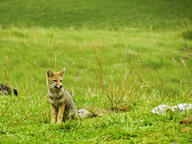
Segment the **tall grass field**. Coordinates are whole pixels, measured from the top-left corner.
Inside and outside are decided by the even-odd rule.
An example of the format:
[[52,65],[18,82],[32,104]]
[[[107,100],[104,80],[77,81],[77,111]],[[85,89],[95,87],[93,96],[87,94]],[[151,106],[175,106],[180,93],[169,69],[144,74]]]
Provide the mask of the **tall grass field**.
[[[0,83],[4,83],[17,88],[19,92],[19,96],[0,96],[0,143],[4,144],[37,143],[49,143],[53,144],[68,143],[103,144],[101,143],[134,144],[166,144],[170,143],[179,144],[188,144],[192,143],[192,125],[180,124],[180,120],[185,117],[192,115],[192,110],[181,113],[175,112],[168,112],[164,115],[155,115],[150,111],[158,105],[165,104],[171,106],[181,103],[192,103],[192,0],[187,0],[183,1],[177,0],[103,0],[41,0],[37,1],[33,0],[29,1],[23,0],[0,0]],[[47,69],[50,68],[54,71],[59,71],[66,67],[63,82],[64,87],[70,91],[78,108],[85,108],[99,115],[98,117],[68,121],[59,125],[51,125],[50,120],[51,108],[47,97],[46,74]],[[182,131],[187,128],[189,131]]]

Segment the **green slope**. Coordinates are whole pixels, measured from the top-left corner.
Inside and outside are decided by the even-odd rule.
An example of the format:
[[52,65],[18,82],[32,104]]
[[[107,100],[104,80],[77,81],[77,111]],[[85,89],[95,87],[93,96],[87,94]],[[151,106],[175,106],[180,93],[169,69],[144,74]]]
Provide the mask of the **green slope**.
[[23,0],[0,0],[0,24],[3,26],[15,25],[18,26],[31,26],[56,27],[73,27],[77,28],[82,27],[87,27],[91,28],[95,27],[102,28],[106,28],[135,27],[143,28],[166,29],[182,27],[191,22],[192,18],[192,10],[191,8],[192,4],[192,0],[179,1],[181,0],[133,0],[79,0],[37,0],[39,1],[33,0],[29,1]]
[[[27,143],[55,143],[100,143],[145,144],[149,143],[156,144],[172,143],[183,144],[192,143],[192,130],[183,133],[184,128],[192,129],[191,125],[182,125],[178,122],[184,117],[192,115],[192,110],[184,113],[173,113],[169,112],[165,115],[155,115],[150,112],[156,105],[165,104],[172,106],[181,103],[192,103],[192,23],[191,0],[134,0],[69,0],[0,0],[0,83],[7,83],[13,87],[17,87],[19,91],[19,96],[0,96],[0,143],[4,144]],[[99,117],[92,119],[77,120],[64,123],[60,125],[50,125],[50,105],[48,99],[44,96],[47,94],[46,77],[45,75],[48,68],[58,71],[65,67],[67,68],[64,78],[63,84],[73,95],[76,104],[79,109],[85,107],[91,110],[126,110],[126,111],[107,113]],[[98,63],[98,58],[102,64],[102,73]],[[94,53],[93,47],[96,48],[97,53]],[[102,78],[103,84],[100,83]]]

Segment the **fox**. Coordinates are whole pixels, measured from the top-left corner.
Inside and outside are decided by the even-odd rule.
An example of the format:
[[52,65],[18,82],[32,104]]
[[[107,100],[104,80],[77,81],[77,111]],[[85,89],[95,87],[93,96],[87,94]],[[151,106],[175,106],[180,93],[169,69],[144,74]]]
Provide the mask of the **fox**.
[[12,95],[13,92],[15,96],[18,96],[18,90],[16,88],[12,88],[12,87],[5,84],[0,83],[0,95]]
[[48,89],[48,93],[47,95],[49,99],[49,101],[51,105],[51,124],[56,124],[54,123],[60,124],[63,122],[68,121],[66,120],[78,119],[78,112],[75,103],[71,94],[64,88],[63,83],[63,78],[66,68],[63,68],[63,70],[59,72],[53,72],[52,70],[48,69],[46,73],[47,83]]

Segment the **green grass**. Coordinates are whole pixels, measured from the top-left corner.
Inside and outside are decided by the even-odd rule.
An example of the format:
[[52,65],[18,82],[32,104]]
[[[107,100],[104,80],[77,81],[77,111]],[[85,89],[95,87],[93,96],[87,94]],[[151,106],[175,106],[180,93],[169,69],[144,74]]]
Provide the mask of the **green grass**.
[[170,30],[171,29],[184,27],[186,24],[190,24],[192,19],[191,9],[192,1],[190,0],[185,0],[185,2],[177,0],[157,0],[133,0],[135,1],[127,0],[86,0],[69,0],[71,1],[63,0],[38,0],[40,1],[33,0],[29,1],[19,0],[1,0],[0,5],[0,22],[3,27],[6,27],[10,25],[23,26],[31,26],[36,25],[46,27],[61,27],[59,28],[72,27],[79,28],[86,27],[94,29],[96,28],[115,29],[120,29],[123,27],[138,27],[142,29],[155,29],[159,30],[166,29]]
[[[8,84],[18,88],[19,92],[19,96],[4,96],[0,97],[0,143],[144,143],[192,143],[192,130],[186,133],[182,133],[181,130],[186,127],[192,127],[179,124],[181,118],[191,115],[192,111],[184,113],[169,113],[164,116],[153,115],[150,110],[161,104],[174,105],[180,103],[192,103],[192,93],[191,89],[192,79],[192,34],[192,25],[191,23],[192,11],[190,7],[191,1],[156,1],[152,0],[146,1],[115,1],[111,0],[103,1],[77,0],[65,1],[42,0],[38,1],[8,0],[0,2],[0,68],[0,82]],[[47,92],[46,81],[46,69],[51,68],[55,71],[61,70],[64,66],[67,70],[64,76],[64,86],[72,93],[78,108],[87,107],[90,109],[98,109],[103,108],[107,110],[114,108],[118,110],[125,108],[126,112],[109,113],[97,118],[73,121],[60,125],[50,125],[50,104],[45,96]]]

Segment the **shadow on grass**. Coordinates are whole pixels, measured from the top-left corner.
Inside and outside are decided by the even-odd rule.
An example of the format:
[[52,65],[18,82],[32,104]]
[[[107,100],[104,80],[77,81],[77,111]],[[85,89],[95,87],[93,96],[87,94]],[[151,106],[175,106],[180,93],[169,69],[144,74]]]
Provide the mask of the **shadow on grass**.
[[192,40],[192,29],[190,29],[182,33],[182,37],[185,39],[190,40]]

